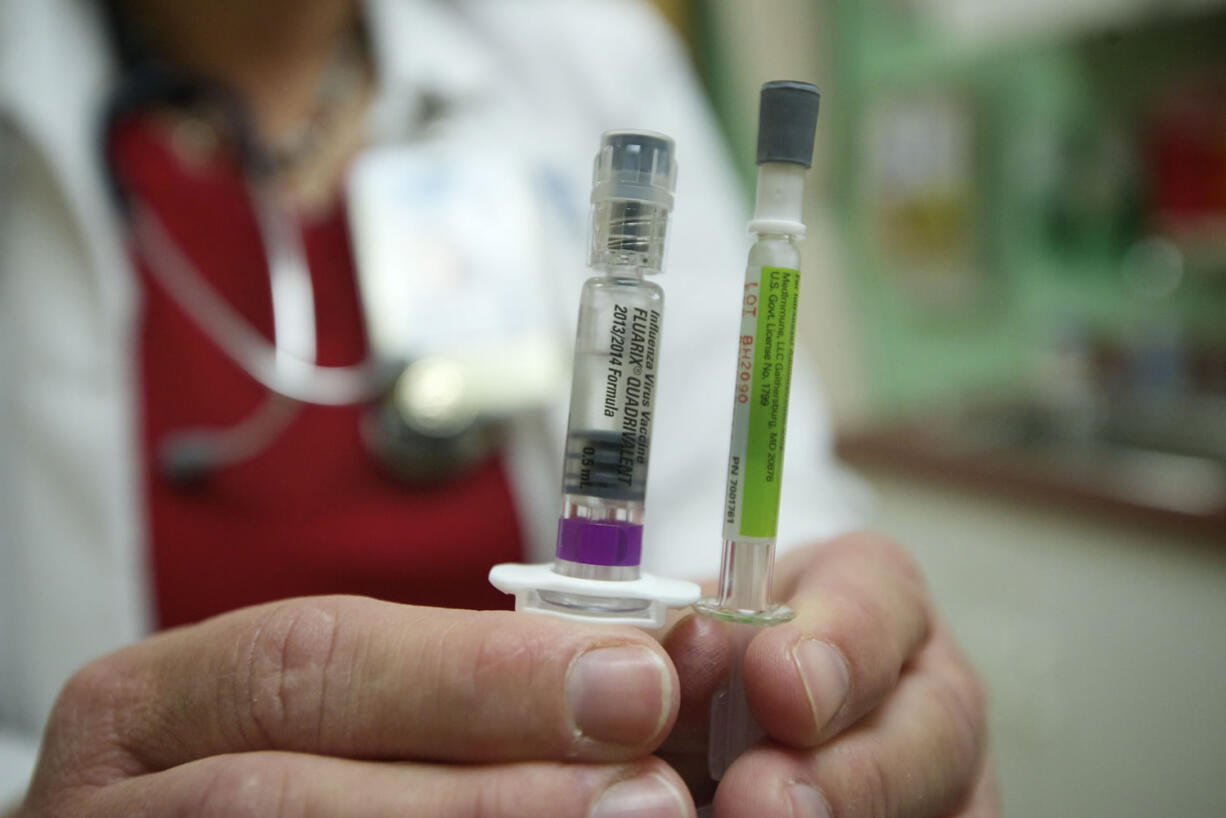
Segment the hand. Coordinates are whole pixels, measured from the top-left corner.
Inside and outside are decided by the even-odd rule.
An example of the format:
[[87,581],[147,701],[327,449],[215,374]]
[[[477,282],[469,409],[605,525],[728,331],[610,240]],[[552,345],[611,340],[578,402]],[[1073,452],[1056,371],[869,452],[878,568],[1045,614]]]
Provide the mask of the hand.
[[[716,818],[878,818],[985,818],[998,815],[992,779],[985,766],[984,694],[976,676],[932,611],[919,573],[903,551],[888,541],[866,534],[854,534],[788,555],[776,568],[776,593],[798,614],[792,622],[761,631],[750,644],[743,664],[749,705],[768,737],[740,757],[727,771],[714,795]],[[693,785],[705,768],[705,743],[709,700],[724,676],[729,653],[722,623],[692,615],[681,621],[663,640],[680,674],[683,693],[681,716],[663,754]]]
[[544,617],[407,607],[357,598],[331,597],[296,600],[238,611],[192,627],[167,632],[90,664],[69,680],[55,707],[44,736],[42,755],[19,818],[219,817],[364,816],[601,816],[693,816],[694,808],[680,779],[666,764],[648,755],[672,727],[679,701],[677,676],[660,645],[637,630],[581,626]]

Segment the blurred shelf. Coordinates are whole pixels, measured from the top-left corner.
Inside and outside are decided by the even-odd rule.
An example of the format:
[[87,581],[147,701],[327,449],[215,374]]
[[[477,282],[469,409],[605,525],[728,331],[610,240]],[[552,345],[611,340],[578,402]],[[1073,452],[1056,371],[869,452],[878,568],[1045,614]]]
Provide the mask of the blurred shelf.
[[914,5],[930,25],[951,40],[982,48],[1023,40],[1050,40],[1089,35],[1105,31],[1129,28],[1206,13],[1226,6],[1224,0],[1080,0],[1076,3],[1063,0],[914,0]]
[[1019,403],[918,418],[847,435],[838,440],[838,454],[853,465],[909,473],[929,480],[1049,507],[1108,517],[1118,524],[1147,527],[1169,533],[1205,537],[1226,546],[1226,459],[1155,447],[1152,441],[1127,441],[1107,436],[1061,435],[1035,424],[1036,411]]
[[974,86],[982,68],[990,71],[1012,55],[1075,46],[1095,38],[1142,35],[1148,30],[1202,19],[1226,10],[1225,0],[973,0],[906,0],[900,3],[866,3],[845,10],[845,31],[855,32],[857,61],[862,81],[871,86],[911,86],[955,79]]

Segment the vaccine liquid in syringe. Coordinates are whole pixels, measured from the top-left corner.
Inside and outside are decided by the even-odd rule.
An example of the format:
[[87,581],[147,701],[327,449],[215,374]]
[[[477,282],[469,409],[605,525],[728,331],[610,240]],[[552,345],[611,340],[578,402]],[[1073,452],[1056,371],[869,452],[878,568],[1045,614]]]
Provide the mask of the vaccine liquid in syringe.
[[605,135],[595,164],[590,265],[598,274],[583,285],[576,336],[570,411],[563,467],[563,505],[560,515],[555,570],[571,576],[615,580],[638,578],[639,561],[663,315],[663,290],[644,276],[660,272],[675,174],[671,139],[654,134],[624,132]]
[[592,279],[584,289],[575,354],[575,387],[573,391],[565,466],[564,493],[641,504],[644,500],[654,401],[657,385],[656,367],[664,297],[660,287],[642,279]]

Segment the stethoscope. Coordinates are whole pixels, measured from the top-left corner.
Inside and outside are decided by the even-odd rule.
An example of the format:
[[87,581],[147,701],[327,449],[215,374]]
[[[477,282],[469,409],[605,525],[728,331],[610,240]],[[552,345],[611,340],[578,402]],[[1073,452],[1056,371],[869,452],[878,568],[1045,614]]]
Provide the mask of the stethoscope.
[[[363,428],[364,439],[380,461],[401,476],[416,482],[438,482],[460,474],[487,457],[498,444],[500,424],[459,411],[459,402],[450,399],[454,376],[443,359],[382,365],[369,360],[353,366],[331,367],[317,364],[316,312],[309,266],[298,229],[274,188],[267,159],[259,149],[242,106],[227,91],[152,62],[130,71],[112,96],[104,123],[103,161],[136,248],[157,284],[225,356],[266,389],[266,398],[248,416],[232,426],[173,431],[158,442],[157,461],[164,477],[179,485],[197,484],[219,470],[250,460],[269,448],[289,426],[304,404],[335,406],[372,404]],[[207,102],[220,111],[238,148],[266,258],[273,314],[273,336],[270,341],[217,292],[183,251],[154,211],[124,190],[109,163],[109,139],[119,118],[156,104],[195,105]]]

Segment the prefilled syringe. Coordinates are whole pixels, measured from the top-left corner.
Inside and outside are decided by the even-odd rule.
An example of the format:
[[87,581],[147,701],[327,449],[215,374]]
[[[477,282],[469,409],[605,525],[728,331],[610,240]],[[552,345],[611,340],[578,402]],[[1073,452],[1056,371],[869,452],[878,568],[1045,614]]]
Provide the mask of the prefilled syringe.
[[640,572],[646,489],[663,319],[663,290],[645,276],[661,273],[676,176],[675,148],[671,138],[651,132],[619,131],[604,133],[593,173],[590,266],[596,274],[585,283],[581,296],[575,346],[572,391],[563,465],[562,496],[554,563],[541,565],[500,564],[491,571],[490,581],[501,590],[515,594],[517,609],[582,620],[661,627],[668,608],[689,606],[700,596],[694,583],[651,576]]
[[695,606],[700,613],[731,623],[732,653],[729,683],[713,703],[709,765],[712,776],[718,780],[731,762],[762,733],[754,723],[745,698],[741,665],[745,649],[759,629],[792,619],[792,610],[772,602],[771,585],[780,505],[789,394],[800,285],[800,259],[796,243],[805,233],[802,215],[805,175],[811,163],[820,94],[811,83],[777,81],[766,83],[761,90],[757,155],[759,170],[755,211],[748,230],[758,237],[750,250],[743,291],[735,384],[733,420],[723,516],[723,556],[717,597],[703,599]]

